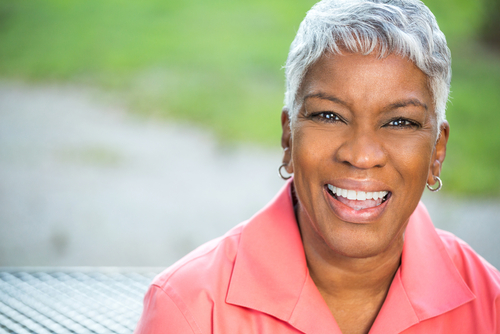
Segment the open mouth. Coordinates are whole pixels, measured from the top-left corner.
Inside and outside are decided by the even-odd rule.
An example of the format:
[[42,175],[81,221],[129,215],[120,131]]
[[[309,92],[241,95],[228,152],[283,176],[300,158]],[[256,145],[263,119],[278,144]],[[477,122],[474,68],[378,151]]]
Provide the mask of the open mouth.
[[371,208],[376,207],[387,201],[391,197],[392,193],[388,191],[383,191],[369,192],[359,191],[344,189],[327,184],[326,187],[329,194],[335,199],[348,206],[354,210],[357,211]]

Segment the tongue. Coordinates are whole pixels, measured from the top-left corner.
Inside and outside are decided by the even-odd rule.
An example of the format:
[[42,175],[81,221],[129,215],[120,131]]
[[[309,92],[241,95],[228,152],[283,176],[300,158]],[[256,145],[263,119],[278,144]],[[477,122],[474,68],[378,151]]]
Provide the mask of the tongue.
[[336,199],[343,203],[344,204],[357,211],[369,208],[375,207],[381,204],[382,202],[382,198],[380,198],[376,200],[370,199],[372,200],[350,200],[344,197],[340,196],[336,196]]

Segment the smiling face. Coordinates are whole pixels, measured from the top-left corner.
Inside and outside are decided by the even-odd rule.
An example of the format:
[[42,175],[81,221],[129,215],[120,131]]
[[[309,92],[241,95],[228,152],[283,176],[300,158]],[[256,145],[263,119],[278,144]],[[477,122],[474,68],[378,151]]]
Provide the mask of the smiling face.
[[376,56],[345,53],[341,56],[325,55],[310,68],[302,84],[298,98],[302,105],[291,131],[287,112],[282,113],[284,159],[289,173],[294,173],[294,185],[298,201],[297,216],[306,252],[333,253],[337,255],[357,258],[370,257],[394,251],[401,251],[404,230],[411,214],[417,206],[426,183],[435,184],[431,175],[439,175],[441,163],[444,159],[448,130],[447,122],[443,124],[440,138],[436,144],[437,128],[432,95],[428,88],[426,75],[411,62],[394,54],[380,60]]

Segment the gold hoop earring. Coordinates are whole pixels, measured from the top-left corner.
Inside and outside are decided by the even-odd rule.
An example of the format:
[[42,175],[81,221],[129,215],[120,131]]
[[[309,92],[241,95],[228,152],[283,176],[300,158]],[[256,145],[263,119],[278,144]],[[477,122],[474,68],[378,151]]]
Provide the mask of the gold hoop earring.
[[436,192],[440,190],[441,189],[443,184],[441,179],[437,176],[434,176],[434,179],[438,182],[438,186],[437,188],[433,188],[427,183],[426,185],[428,189],[432,192]]
[[285,177],[282,173],[282,168],[288,165],[285,163],[284,163],[280,165],[278,169],[278,174],[283,180],[287,180],[291,178],[291,175]]

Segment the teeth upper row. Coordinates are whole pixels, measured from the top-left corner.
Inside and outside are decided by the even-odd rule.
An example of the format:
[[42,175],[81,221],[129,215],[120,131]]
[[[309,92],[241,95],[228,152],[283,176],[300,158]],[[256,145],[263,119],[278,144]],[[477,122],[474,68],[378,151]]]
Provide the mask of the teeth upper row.
[[338,196],[341,196],[350,200],[369,200],[371,199],[376,200],[380,198],[382,198],[388,194],[388,191],[370,192],[356,191],[352,190],[342,189],[328,184],[328,188],[330,191]]

